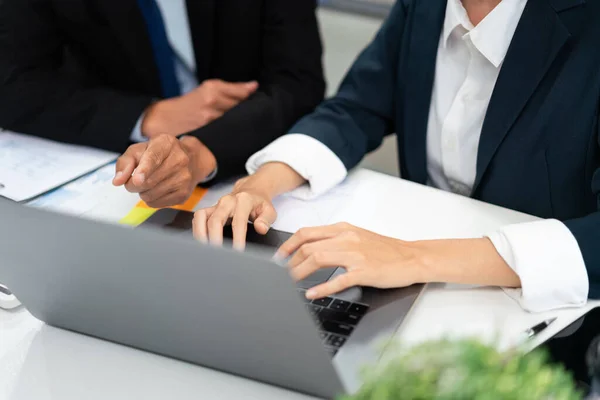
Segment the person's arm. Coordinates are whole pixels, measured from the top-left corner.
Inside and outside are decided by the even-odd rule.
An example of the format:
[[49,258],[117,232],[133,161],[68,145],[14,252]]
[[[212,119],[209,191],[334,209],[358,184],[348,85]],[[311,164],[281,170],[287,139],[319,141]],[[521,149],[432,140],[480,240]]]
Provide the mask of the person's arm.
[[521,282],[521,289],[506,289],[507,294],[513,298],[526,310],[533,312],[539,312],[568,307],[579,307],[586,304],[588,297],[589,285],[586,266],[576,239],[564,223],[552,219],[506,226],[488,236],[503,259],[519,277]]
[[291,134],[285,135],[251,157],[247,164],[247,169],[250,174],[259,169],[266,162],[281,162],[289,165],[308,181],[309,185],[301,196],[306,198],[318,196],[338,184],[345,178],[347,171],[355,166],[366,154],[379,146],[385,136],[396,131],[394,124],[396,74],[406,13],[404,1],[399,1],[371,44],[361,53],[343,81],[336,96],[320,105],[314,113],[305,117],[289,130]]
[[[282,246],[281,257],[286,257],[299,249],[291,263],[293,274],[299,280],[320,268],[335,265],[347,266],[351,272],[308,293],[311,298],[326,296],[354,285],[364,285],[380,287],[392,287],[408,285],[413,283],[444,282],[497,286],[516,289],[514,296],[525,310],[539,312],[558,308],[583,306],[588,298],[600,298],[600,254],[597,247],[600,242],[600,211],[596,211],[584,217],[561,222],[553,219],[506,226],[482,239],[444,240],[408,242],[387,238],[347,225],[303,229]],[[592,177],[590,184],[600,209],[600,167]],[[598,144],[600,147],[600,127],[598,127]]]
[[441,282],[489,286],[520,287],[521,283],[517,274],[506,264],[489,239],[485,238],[474,239],[432,240],[409,242],[381,235],[344,223],[334,225],[301,229],[280,247],[276,257],[283,259],[291,257],[288,264],[292,276],[299,281],[304,279],[321,268],[342,267],[348,272],[334,279],[310,289],[306,294],[307,298],[314,299],[329,296],[354,286],[365,286],[381,288],[394,288],[408,286],[419,283]]
[[263,5],[262,65],[258,81],[259,87],[256,93],[221,117],[205,127],[190,133],[202,141],[214,154],[220,167],[216,180],[243,174],[245,163],[251,155],[283,134],[301,117],[312,111],[323,99],[325,88],[322,65],[322,49],[315,12],[316,0],[291,1],[285,0],[266,0]]
[[[565,221],[549,220],[507,226],[489,236],[498,251],[507,263],[520,277],[522,289],[510,293],[528,311],[545,311],[550,309],[584,305],[588,298],[600,298],[600,255],[598,248],[600,241],[600,212],[597,211],[584,217]],[[596,196],[599,209],[600,207],[600,167],[592,177],[590,184],[592,193]],[[600,147],[600,127],[598,127],[597,142]]]
[[306,296],[311,299],[328,296],[354,286],[370,286],[380,288],[405,287],[413,284],[435,282],[469,284],[518,289],[521,293],[517,298],[524,310],[540,312],[558,308],[584,306],[587,299],[589,275],[589,298],[600,298],[598,272],[600,265],[597,250],[600,227],[595,213],[578,220],[562,223],[553,219],[508,226],[488,238],[431,240],[408,242],[380,235],[346,224],[301,229],[278,249],[278,258],[285,259],[293,255],[289,262],[292,276],[301,281],[319,269],[337,266],[345,267],[348,273],[308,291]]
[[59,29],[50,0],[2,0],[0,4],[0,127],[60,141],[92,146],[121,152],[130,144],[130,135],[139,117],[152,102],[153,98],[121,92],[104,87],[86,87],[61,69],[65,55],[65,42]]
[[290,167],[308,183],[294,192],[294,197],[305,200],[313,199],[343,181],[347,174],[347,170],[339,158],[323,143],[307,135],[299,134],[288,134],[272,143],[264,149],[252,156],[245,165],[249,175],[253,175],[268,163],[281,163]]

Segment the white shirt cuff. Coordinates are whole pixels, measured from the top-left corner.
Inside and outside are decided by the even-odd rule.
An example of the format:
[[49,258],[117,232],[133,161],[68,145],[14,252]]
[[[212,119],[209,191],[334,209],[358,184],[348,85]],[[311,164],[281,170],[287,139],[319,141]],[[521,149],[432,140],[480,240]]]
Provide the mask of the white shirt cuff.
[[264,164],[272,162],[279,162],[287,164],[306,180],[310,184],[295,190],[292,196],[305,200],[317,197],[342,182],[348,174],[344,165],[334,152],[318,140],[303,134],[288,134],[276,140],[262,150],[251,156],[246,165],[247,172],[252,175]]
[[148,138],[144,137],[141,128],[143,120],[145,116],[144,112],[139,118],[130,136],[130,140],[133,142],[137,143],[144,142],[148,141]]
[[519,277],[521,281],[521,289],[505,289],[506,293],[518,302],[526,310],[532,312],[539,312],[568,307],[580,307],[585,305],[588,299],[589,283],[585,263],[577,242],[570,230],[560,221],[552,219],[528,223],[509,225],[487,236],[492,242],[498,252]]

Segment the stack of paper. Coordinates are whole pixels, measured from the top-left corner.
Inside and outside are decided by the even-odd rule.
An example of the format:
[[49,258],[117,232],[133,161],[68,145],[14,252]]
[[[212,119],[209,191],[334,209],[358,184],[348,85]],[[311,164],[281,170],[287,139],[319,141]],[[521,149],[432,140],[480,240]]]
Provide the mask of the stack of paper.
[[31,199],[95,170],[115,160],[119,154],[100,150],[60,143],[25,135],[0,130],[0,195],[19,202]]

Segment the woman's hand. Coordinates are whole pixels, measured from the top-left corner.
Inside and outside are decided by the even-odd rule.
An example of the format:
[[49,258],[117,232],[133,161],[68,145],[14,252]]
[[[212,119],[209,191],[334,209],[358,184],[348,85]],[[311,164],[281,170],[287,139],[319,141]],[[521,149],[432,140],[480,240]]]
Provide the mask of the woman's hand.
[[303,228],[279,248],[277,256],[285,259],[293,254],[289,262],[292,277],[299,281],[304,279],[321,268],[334,267],[344,267],[348,272],[307,291],[307,297],[311,299],[325,297],[355,286],[368,286],[380,288],[403,287],[424,281],[420,248],[416,245],[376,234],[344,223],[316,228]]
[[265,235],[276,220],[277,214],[271,202],[270,196],[259,186],[254,185],[251,179],[246,178],[237,182],[232,193],[221,198],[215,206],[197,211],[194,218],[194,235],[196,239],[216,245],[221,245],[223,241],[223,227],[231,220],[232,229],[234,234],[234,248],[243,249],[245,245],[245,239],[247,231],[248,221],[252,221],[257,232]]
[[443,282],[515,287],[520,286],[519,278],[497,253],[492,243],[487,239],[445,240],[413,242],[407,242],[379,235],[347,224],[343,223],[330,226],[302,229],[279,248],[277,256],[283,259],[292,256],[289,262],[292,276],[297,280],[302,280],[321,268],[334,267],[344,267],[348,272],[311,289],[305,295],[310,299],[322,298],[339,292],[354,286],[367,286],[380,288],[406,287],[416,283]]
[[277,215],[272,203],[272,199],[281,194],[291,190],[304,183],[304,179],[288,166],[282,163],[269,163],[260,168],[257,173],[237,182],[232,193],[220,199],[216,205],[196,212],[193,225],[195,238],[203,242],[209,242],[214,245],[223,245],[223,227],[231,221],[233,233],[233,244],[235,249],[244,250],[247,231],[248,221],[253,222],[255,231],[260,234],[266,234],[276,219]]

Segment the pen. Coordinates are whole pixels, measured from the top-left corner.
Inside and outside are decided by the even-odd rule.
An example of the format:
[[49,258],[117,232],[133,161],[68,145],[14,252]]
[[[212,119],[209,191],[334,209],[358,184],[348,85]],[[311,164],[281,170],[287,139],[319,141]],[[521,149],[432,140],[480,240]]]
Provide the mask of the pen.
[[535,336],[544,330],[558,318],[552,318],[544,321],[526,330],[525,333],[529,339]]
[[543,321],[531,327],[524,331],[518,343],[522,344],[529,340],[533,338],[550,326],[557,318],[551,318]]

